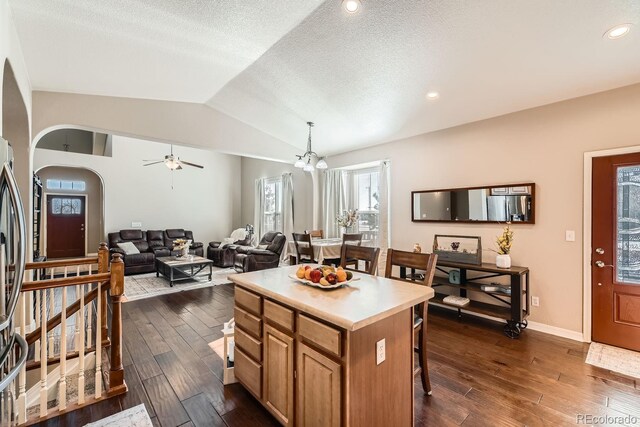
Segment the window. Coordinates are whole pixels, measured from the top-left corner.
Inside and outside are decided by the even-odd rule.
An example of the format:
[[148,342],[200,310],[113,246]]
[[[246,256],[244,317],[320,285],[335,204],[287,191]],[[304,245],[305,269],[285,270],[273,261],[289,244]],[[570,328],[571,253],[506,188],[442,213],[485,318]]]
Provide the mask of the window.
[[353,232],[363,233],[364,240],[372,240],[375,245],[378,246],[379,224],[380,195],[379,188],[379,172],[378,168],[366,168],[368,169],[353,170],[345,171],[344,180],[347,205],[347,209],[358,209],[359,217],[358,223]]
[[282,216],[282,179],[278,177],[276,178],[269,178],[264,180],[263,190],[264,204],[261,227],[262,233],[269,231],[283,231]]
[[82,181],[60,180],[58,179],[47,179],[46,184],[47,189],[67,190],[76,191],[85,191],[86,187],[86,182]]
[[82,204],[80,199],[63,198],[59,197],[51,198],[51,210],[52,214],[57,215],[82,215]]

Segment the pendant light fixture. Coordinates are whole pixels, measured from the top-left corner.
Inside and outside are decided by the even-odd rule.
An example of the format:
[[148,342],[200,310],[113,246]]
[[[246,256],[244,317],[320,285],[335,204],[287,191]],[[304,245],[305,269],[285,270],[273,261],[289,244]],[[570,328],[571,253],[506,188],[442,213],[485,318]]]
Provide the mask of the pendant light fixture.
[[309,134],[308,139],[307,148],[306,152],[302,155],[296,155],[297,159],[293,166],[298,168],[302,168],[306,172],[313,172],[315,168],[322,169],[329,168],[324,158],[320,158],[315,166],[311,163],[312,157],[318,158],[318,155],[312,150],[311,145],[311,129],[315,124],[312,122],[306,122],[309,127]]

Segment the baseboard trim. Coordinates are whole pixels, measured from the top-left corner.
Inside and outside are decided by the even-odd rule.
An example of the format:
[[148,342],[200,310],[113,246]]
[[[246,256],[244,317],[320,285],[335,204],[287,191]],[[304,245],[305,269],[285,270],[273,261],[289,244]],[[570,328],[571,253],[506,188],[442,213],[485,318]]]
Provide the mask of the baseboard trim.
[[[560,337],[569,339],[580,342],[590,342],[584,340],[582,332],[573,331],[541,323],[528,320],[528,329],[537,331]],[[505,324],[507,322],[503,319],[494,317],[466,310],[461,308],[462,312],[471,316],[482,318]],[[458,308],[443,304],[435,303],[430,303],[430,304],[453,311],[457,311]]]
[[575,331],[557,327],[537,322],[529,321],[528,324],[529,324],[528,329],[534,330],[556,336],[569,339],[580,342],[585,342],[583,337],[583,333]]

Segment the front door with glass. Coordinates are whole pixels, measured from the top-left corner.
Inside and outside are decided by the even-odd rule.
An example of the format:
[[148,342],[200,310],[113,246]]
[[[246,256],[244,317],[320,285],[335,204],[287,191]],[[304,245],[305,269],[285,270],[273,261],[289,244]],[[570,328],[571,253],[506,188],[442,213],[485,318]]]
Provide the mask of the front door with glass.
[[592,193],[592,234],[591,255],[592,287],[592,340],[594,341],[640,351],[640,153],[593,158]]

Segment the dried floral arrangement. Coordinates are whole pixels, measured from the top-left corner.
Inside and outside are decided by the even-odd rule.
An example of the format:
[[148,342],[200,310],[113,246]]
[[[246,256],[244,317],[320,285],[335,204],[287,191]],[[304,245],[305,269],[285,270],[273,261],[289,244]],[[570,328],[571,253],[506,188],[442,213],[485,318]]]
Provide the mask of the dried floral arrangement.
[[498,248],[497,253],[501,255],[505,255],[510,254],[511,249],[514,238],[514,232],[510,228],[510,223],[506,223],[508,224],[505,226],[501,235],[497,236],[496,241]]
[[339,226],[344,227],[350,227],[357,224],[359,218],[359,214],[357,209],[352,210],[345,210],[342,215],[338,214],[336,217],[336,221]]

